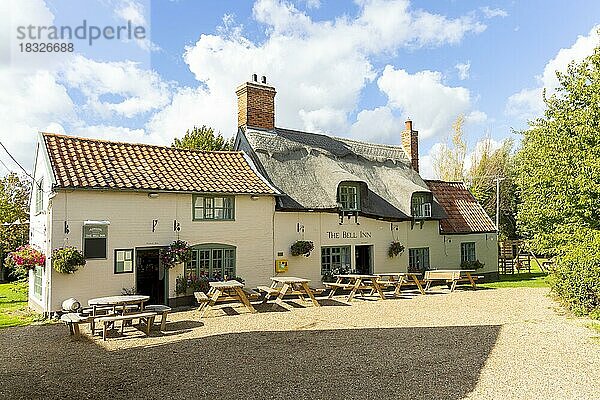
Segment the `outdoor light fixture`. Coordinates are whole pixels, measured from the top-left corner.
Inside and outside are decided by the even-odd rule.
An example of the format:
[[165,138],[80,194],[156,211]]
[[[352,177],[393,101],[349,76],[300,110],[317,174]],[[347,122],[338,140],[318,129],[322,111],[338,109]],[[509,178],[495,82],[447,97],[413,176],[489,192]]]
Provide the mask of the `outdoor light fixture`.
[[250,199],[255,201],[259,199],[259,196],[255,195],[253,195],[250,197],[252,198]]
[[148,193],[148,197],[151,198],[157,198],[159,197],[159,193],[151,192],[153,193]]

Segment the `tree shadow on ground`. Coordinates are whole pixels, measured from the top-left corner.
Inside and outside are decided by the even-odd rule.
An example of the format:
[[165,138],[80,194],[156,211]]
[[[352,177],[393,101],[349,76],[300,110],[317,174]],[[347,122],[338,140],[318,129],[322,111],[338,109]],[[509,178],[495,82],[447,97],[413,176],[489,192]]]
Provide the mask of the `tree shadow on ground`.
[[[496,325],[476,326],[424,327],[250,332],[228,334],[178,341],[146,348],[139,347],[111,352],[86,341],[73,341],[65,338],[64,327],[50,326],[11,328],[0,332],[0,354],[3,360],[0,370],[0,398],[52,399],[73,398],[187,398],[191,399],[240,398],[296,398],[329,399],[333,397],[345,399],[459,399],[474,389],[481,370],[498,337],[500,326]],[[35,346],[19,344],[34,342]]]

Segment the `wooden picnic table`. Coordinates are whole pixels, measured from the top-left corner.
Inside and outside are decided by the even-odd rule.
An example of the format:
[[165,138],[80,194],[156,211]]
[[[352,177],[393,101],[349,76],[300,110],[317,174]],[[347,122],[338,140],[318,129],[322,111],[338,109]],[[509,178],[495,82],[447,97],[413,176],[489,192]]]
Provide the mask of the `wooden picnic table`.
[[202,318],[208,309],[214,306],[217,302],[230,301],[234,300],[239,301],[252,313],[256,312],[246,295],[243,289],[245,285],[235,280],[227,280],[229,281],[217,282],[209,282],[210,288],[206,296],[208,297],[208,301],[201,303],[199,308],[200,314],[200,318]]
[[270,287],[259,286],[258,289],[262,291],[266,292],[263,303],[267,302],[271,296],[276,296],[276,303],[281,305],[284,296],[288,294],[297,295],[300,299],[304,301],[304,295],[308,295],[314,306],[319,307],[320,305],[314,296],[313,291],[308,284],[310,280],[304,278],[292,277],[283,277],[271,277],[272,283]]
[[[328,297],[330,300],[338,289],[344,289],[351,290],[346,300],[349,302],[356,296],[366,297],[364,291],[368,290],[370,294],[377,293],[381,299],[385,299],[385,296],[378,282],[379,276],[377,275],[361,274],[342,274],[338,275],[335,275],[337,281],[333,283],[324,283],[325,286],[331,289]],[[360,291],[360,295],[356,293]]]
[[104,315],[99,316],[97,312],[99,308],[112,307],[113,314],[117,314],[117,311],[120,307],[121,315],[126,315],[129,307],[136,306],[140,309],[134,312],[143,312],[144,307],[144,303],[150,299],[150,296],[144,295],[115,295],[89,299],[87,304],[92,307],[92,313],[90,317],[90,327],[93,335],[95,332],[95,321],[97,317],[104,317]]
[[433,281],[444,281],[451,284],[450,289],[452,293],[455,289],[457,284],[462,281],[468,281],[475,290],[476,286],[475,278],[470,274],[477,271],[475,270],[430,270],[425,272],[425,279],[426,285],[425,290],[428,291]]
[[410,284],[411,280],[416,286],[421,294],[425,295],[426,293],[421,284],[420,278],[422,275],[421,273],[405,272],[388,272],[384,273],[379,273],[375,275],[379,276],[378,282],[380,286],[395,286],[394,297],[398,297],[401,293],[401,289],[403,284]]

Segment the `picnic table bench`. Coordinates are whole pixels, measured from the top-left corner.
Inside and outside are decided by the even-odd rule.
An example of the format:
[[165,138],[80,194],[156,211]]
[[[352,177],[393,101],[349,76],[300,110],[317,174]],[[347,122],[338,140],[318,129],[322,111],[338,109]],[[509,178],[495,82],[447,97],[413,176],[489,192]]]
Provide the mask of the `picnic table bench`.
[[172,309],[169,307],[165,305],[148,305],[144,307],[145,311],[150,311],[155,312],[157,316],[159,315],[161,316],[161,320],[160,331],[164,331],[166,327],[167,317],[168,313],[170,313]]
[[78,336],[80,335],[79,324],[82,323],[89,323],[89,316],[82,315],[75,313],[68,313],[61,315],[60,320],[66,324],[69,328],[70,335]]
[[218,282],[209,282],[210,288],[207,294],[200,292],[195,292],[194,295],[199,304],[200,318],[203,317],[208,309],[213,307],[217,302],[230,301],[240,301],[251,313],[255,313],[256,311],[250,302],[247,295],[243,284],[235,280],[228,280],[230,281]]
[[305,294],[311,300],[314,306],[319,307],[320,305],[314,296],[316,290],[309,287],[309,279],[294,277],[284,277],[281,276],[277,277],[271,277],[272,282],[271,286],[259,286],[256,288],[260,291],[265,292],[265,296],[262,303],[266,303],[272,296],[276,298],[275,303],[281,305],[285,295],[297,295],[303,302]]
[[426,284],[425,291],[429,290],[432,282],[437,281],[443,281],[450,284],[450,290],[452,293],[455,289],[458,283],[463,282],[469,282],[474,290],[476,288],[476,282],[475,282],[478,278],[478,276],[473,276],[470,274],[476,271],[474,270],[430,270],[425,272],[425,280]]
[[153,324],[156,312],[152,311],[147,311],[145,312],[141,312],[128,314],[118,315],[105,316],[97,318],[98,322],[103,324],[103,340],[106,340],[107,329],[109,325],[114,325],[118,321],[122,321],[121,328],[121,334],[123,334],[125,323],[127,321],[131,321],[131,322],[135,319],[139,319],[141,325],[142,321],[145,323],[146,327],[145,331],[146,335],[150,335],[150,329]]
[[368,290],[370,295],[374,293],[378,294],[380,299],[385,299],[385,296],[378,282],[378,275],[354,274],[343,274],[341,275],[336,275],[336,282],[327,282],[323,284],[331,290],[327,298],[331,299],[335,294],[338,289],[350,290],[347,300],[349,303],[360,291],[360,296],[365,297],[364,291]]
[[390,272],[386,273],[379,273],[375,275],[379,276],[378,282],[380,286],[385,287],[395,287],[394,293],[394,297],[400,296],[402,286],[412,284],[416,285],[417,288],[421,294],[425,295],[426,293],[422,286],[421,281],[419,278],[422,274],[418,273],[408,272]]

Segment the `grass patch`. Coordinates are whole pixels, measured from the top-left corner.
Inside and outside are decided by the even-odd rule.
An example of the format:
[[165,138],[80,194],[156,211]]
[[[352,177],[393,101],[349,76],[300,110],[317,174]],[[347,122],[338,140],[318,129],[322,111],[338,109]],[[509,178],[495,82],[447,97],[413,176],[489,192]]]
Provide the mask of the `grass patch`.
[[[531,263],[531,272],[508,274],[505,275],[501,274],[498,281],[478,284],[478,286],[489,288],[505,288],[528,287],[534,288],[545,287],[550,287],[546,279],[548,275],[544,272],[542,272],[540,267],[536,261],[532,258]],[[540,263],[545,260],[540,259]]]
[[32,311],[28,307],[28,287],[27,283],[21,282],[0,284],[0,328],[15,326],[27,325],[33,322],[41,320],[42,316]]
[[592,322],[587,325],[590,329],[591,329],[595,331],[599,334],[600,334],[600,322]]

